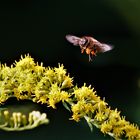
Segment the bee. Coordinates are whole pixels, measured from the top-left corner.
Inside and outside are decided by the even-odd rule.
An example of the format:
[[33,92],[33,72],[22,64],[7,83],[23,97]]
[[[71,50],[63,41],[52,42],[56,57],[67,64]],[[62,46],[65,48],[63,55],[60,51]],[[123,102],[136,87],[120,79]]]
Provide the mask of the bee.
[[73,35],[66,35],[66,37],[67,41],[71,43],[75,46],[80,46],[81,52],[82,53],[84,53],[84,50],[89,57],[89,61],[92,61],[94,55],[95,56],[96,56],[98,52],[99,53],[103,53],[109,51],[113,49],[113,46],[103,43],[100,42],[94,38],[89,36],[78,37]]

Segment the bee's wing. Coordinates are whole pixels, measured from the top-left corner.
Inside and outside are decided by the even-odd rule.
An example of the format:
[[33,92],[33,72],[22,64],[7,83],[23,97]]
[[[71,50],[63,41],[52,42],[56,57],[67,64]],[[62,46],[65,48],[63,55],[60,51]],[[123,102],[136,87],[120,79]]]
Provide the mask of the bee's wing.
[[80,38],[72,35],[66,35],[67,42],[68,41],[71,43],[76,46],[79,46],[79,44],[84,44],[85,43],[85,39]]
[[104,44],[103,42],[102,47],[103,52],[109,51],[113,49],[114,47],[112,45]]
[[106,44],[102,43],[104,44],[100,43],[101,44],[97,46],[100,46],[98,48],[98,52],[104,52],[112,50],[114,47],[111,45]]

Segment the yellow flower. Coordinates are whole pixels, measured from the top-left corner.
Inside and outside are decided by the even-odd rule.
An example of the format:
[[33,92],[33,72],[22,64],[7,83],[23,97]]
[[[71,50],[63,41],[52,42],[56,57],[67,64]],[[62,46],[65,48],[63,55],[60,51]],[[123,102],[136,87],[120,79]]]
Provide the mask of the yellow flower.
[[60,77],[60,81],[61,79],[61,75],[62,77],[66,75],[66,69],[65,71],[64,66],[59,64],[57,69],[55,66],[54,70],[57,75],[60,76],[59,79]]
[[94,89],[91,89],[91,86],[87,87],[85,86],[87,85],[83,84],[85,85],[80,88],[78,88],[74,89],[74,92],[73,93],[78,101],[82,100],[86,100],[88,102],[96,102],[100,100],[100,99],[95,93],[97,92],[92,90]]
[[45,95],[42,96],[37,99],[38,101],[37,100],[38,104],[40,102],[42,104],[46,104],[47,102],[48,97]]
[[44,66],[43,68],[43,64],[42,62],[40,66],[37,61],[37,65],[34,67],[34,71],[39,74],[42,74],[44,72],[45,68]]
[[95,119],[100,122],[101,122],[105,120],[106,118],[105,113],[103,112],[98,112],[97,114],[96,112]]
[[53,99],[49,99],[48,101],[49,107],[51,107],[55,109],[56,109],[55,103],[56,105],[57,101]]
[[69,98],[71,95],[64,91],[61,91],[60,96],[60,100],[61,98],[62,102],[67,101],[69,101]]
[[74,121],[79,122],[80,118],[80,115],[78,114],[73,114],[71,119],[69,120],[76,120]]
[[55,75],[54,70],[49,67],[45,70],[44,75],[44,77],[45,75],[51,84],[52,84],[54,80]]
[[72,78],[71,78],[68,76],[66,76],[63,81],[62,84],[61,88],[63,89],[64,88],[69,88],[73,86],[72,81],[73,81]]
[[138,127],[139,126],[134,126],[134,124],[130,124],[125,127],[126,134],[126,138],[127,136],[129,140],[139,140],[140,138],[140,131]]
[[105,112],[105,111],[107,107],[107,103],[101,100],[100,101],[95,103],[94,107],[97,111],[98,109],[98,112]]
[[15,66],[18,68],[23,69],[21,70],[28,69],[34,69],[35,64],[34,59],[29,56],[29,53],[26,57],[26,54],[24,59],[22,55],[21,58],[21,60],[19,62],[15,61]]
[[91,103],[86,103],[83,99],[82,101],[78,101],[76,104],[72,105],[72,109],[73,115],[76,115],[76,117],[78,113],[80,118],[81,116],[81,118],[87,115],[89,115],[95,111],[94,108]]
[[111,132],[112,128],[112,124],[111,126],[106,120],[105,122],[101,124],[101,129],[100,127],[102,133],[103,132],[104,134],[108,134],[106,133]]

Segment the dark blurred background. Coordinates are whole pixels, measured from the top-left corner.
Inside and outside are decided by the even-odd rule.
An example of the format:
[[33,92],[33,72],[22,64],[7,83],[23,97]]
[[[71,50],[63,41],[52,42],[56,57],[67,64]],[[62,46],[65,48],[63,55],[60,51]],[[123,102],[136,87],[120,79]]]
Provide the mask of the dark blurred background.
[[[59,63],[63,64],[72,77],[74,77],[74,83],[82,86],[84,82],[88,85],[92,85],[96,90],[98,94],[103,100],[104,96],[106,101],[113,109],[117,108],[122,112],[121,114],[126,116],[126,120],[140,125],[140,110],[139,112],[140,104],[139,100],[140,98],[140,1],[136,0],[88,0],[63,0],[59,1],[53,0],[13,0],[9,1],[5,0],[0,2],[0,59],[1,63],[6,63],[9,65],[20,58],[20,56],[29,53],[36,61],[43,62],[45,66],[57,67]],[[6,140],[17,140],[32,139],[36,140],[40,139],[57,140],[71,139],[75,140],[79,139],[84,140],[86,139],[91,140],[95,139],[100,140],[112,139],[108,136],[104,137],[99,130],[95,128],[91,134],[91,132],[84,120],[78,123],[69,120],[71,114],[60,105],[59,104],[57,110],[47,109],[48,116],[50,119],[50,124],[47,126],[40,126],[40,127],[30,131],[18,132],[8,132],[0,131],[0,138]],[[79,47],[73,46],[65,40],[65,34],[73,34],[79,36],[87,35],[95,37],[99,41],[114,45],[114,49],[111,51],[103,54],[99,54],[92,62],[88,62],[88,56],[85,54],[81,54]]]

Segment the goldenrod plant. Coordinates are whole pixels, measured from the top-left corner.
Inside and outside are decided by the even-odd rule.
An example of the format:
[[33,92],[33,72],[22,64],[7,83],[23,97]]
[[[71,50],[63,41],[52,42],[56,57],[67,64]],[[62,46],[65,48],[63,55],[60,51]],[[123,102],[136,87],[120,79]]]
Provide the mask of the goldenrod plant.
[[42,124],[48,124],[49,122],[46,114],[38,111],[34,111],[30,112],[28,116],[20,112],[16,112],[10,113],[7,109],[3,109],[2,106],[9,98],[14,97],[21,101],[26,100],[30,100],[36,103],[40,103],[45,105],[50,108],[56,109],[57,103],[61,102],[66,109],[70,111],[72,115],[70,119],[78,122],[83,118],[86,120],[91,130],[93,126],[99,128],[102,133],[107,134],[117,140],[125,139],[132,140],[140,140],[140,131],[137,125],[132,124],[128,121],[126,121],[125,117],[120,115],[120,113],[117,109],[113,110],[107,104],[103,98],[103,100],[97,95],[95,90],[90,86],[86,86],[85,83],[82,87],[74,86],[73,83],[73,78],[70,77],[63,65],[58,64],[58,67],[53,68],[49,67],[44,67],[42,62],[39,66],[39,63],[35,63],[33,58],[28,55],[24,55],[26,56],[21,58],[17,63],[17,61],[12,65],[10,67],[5,64],[0,66],[0,102],[1,106],[0,115],[0,129],[8,131],[18,131],[30,129],[34,128]]

